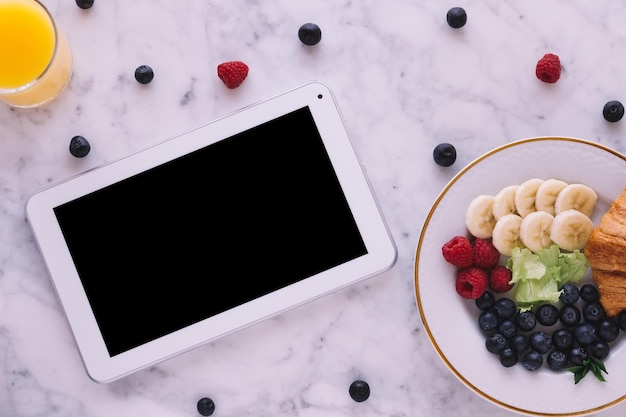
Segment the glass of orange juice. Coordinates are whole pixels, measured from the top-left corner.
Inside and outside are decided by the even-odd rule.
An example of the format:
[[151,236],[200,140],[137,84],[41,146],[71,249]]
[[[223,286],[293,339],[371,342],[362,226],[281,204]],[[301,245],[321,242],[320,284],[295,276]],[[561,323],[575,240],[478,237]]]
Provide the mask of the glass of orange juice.
[[66,87],[72,72],[72,52],[68,41],[64,34],[60,31],[46,7],[37,0],[0,0],[0,99],[12,106],[25,108],[41,106],[54,99]]

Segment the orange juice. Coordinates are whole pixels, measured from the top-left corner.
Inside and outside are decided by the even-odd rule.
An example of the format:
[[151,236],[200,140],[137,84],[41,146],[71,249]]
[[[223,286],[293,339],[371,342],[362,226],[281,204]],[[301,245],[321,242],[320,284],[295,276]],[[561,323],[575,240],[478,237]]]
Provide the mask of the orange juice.
[[72,55],[68,41],[59,30],[45,7],[35,0],[0,0],[0,98],[9,104],[18,107],[34,107],[48,102],[58,95],[70,78],[72,67]]

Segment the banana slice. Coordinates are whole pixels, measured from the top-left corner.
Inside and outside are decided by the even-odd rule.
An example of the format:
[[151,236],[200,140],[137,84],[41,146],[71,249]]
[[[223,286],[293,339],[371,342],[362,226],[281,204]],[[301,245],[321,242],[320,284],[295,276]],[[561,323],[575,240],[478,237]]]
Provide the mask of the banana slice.
[[577,210],[589,217],[590,217],[597,201],[597,195],[594,190],[587,186],[582,184],[571,184],[567,186],[560,192],[555,201],[555,213],[558,214],[561,212],[571,209]]
[[537,211],[528,214],[522,221],[520,227],[520,240],[527,248],[534,252],[549,247],[552,243],[550,236],[552,224],[554,220],[554,216],[546,211]]
[[544,181],[540,179],[535,178],[527,180],[520,184],[515,194],[515,202],[517,213],[522,217],[524,217],[530,213],[536,211],[535,202],[538,189],[543,182]]
[[492,233],[492,243],[500,253],[506,256],[511,256],[513,248],[518,247],[525,247],[520,238],[520,229],[523,218],[516,214],[508,214],[503,216],[497,221]]
[[570,251],[578,249],[583,249],[587,242],[588,238],[595,226],[589,217],[578,210],[574,209],[568,209],[558,213],[554,218],[551,229],[550,236],[551,240],[562,249]]
[[515,193],[519,186],[517,185],[511,185],[506,187],[501,190],[494,196],[493,209],[493,214],[495,219],[497,220],[501,217],[507,214],[516,214],[517,212],[515,202]]
[[469,205],[466,212],[465,225],[473,237],[486,239],[491,237],[496,221],[493,215],[492,209],[494,200],[494,196],[488,195],[478,195]]
[[559,194],[569,183],[553,178],[544,181],[539,187],[536,194],[535,206],[538,211],[545,211],[555,216],[555,202]]

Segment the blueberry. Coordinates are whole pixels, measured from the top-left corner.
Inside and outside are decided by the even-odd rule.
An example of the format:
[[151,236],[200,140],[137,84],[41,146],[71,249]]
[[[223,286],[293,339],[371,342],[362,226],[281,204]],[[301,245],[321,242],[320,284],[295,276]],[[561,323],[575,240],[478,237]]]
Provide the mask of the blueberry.
[[447,21],[450,27],[457,29],[462,27],[466,24],[467,20],[467,13],[463,8],[459,7],[454,7],[449,9],[447,13]]
[[356,380],[350,385],[349,390],[349,394],[354,401],[358,402],[362,402],[368,399],[370,395],[370,388],[368,383],[364,381],[360,380]]
[[597,325],[597,334],[600,339],[606,342],[611,342],[616,340],[619,335],[620,329],[616,321],[610,318],[606,318]]
[[559,298],[562,303],[567,305],[572,304],[577,302],[579,298],[579,290],[577,286],[571,283],[566,283],[562,288],[562,292]]
[[537,309],[536,316],[537,321],[542,325],[546,326],[550,326],[555,325],[559,318],[559,311],[554,305],[550,304],[543,304]]
[[499,359],[501,364],[505,367],[510,367],[515,365],[518,361],[518,356],[517,352],[513,349],[506,347],[499,355]]
[[597,302],[592,302],[583,307],[582,314],[583,318],[587,321],[591,323],[596,324],[602,321],[606,316],[603,307]]
[[518,328],[522,331],[529,331],[534,329],[537,323],[537,319],[535,315],[530,309],[526,311],[522,312],[516,316],[516,323]]
[[566,353],[562,351],[557,350],[553,350],[547,357],[547,362],[549,367],[554,370],[558,370],[566,368],[568,364],[568,357]]
[[520,333],[520,334],[515,335],[509,342],[509,346],[518,353],[522,353],[526,351],[529,347],[529,343],[528,338],[526,335]]
[[505,349],[507,345],[507,341],[504,335],[498,333],[494,333],[487,337],[485,343],[486,349],[490,352],[495,354],[499,354]]
[[305,23],[299,28],[298,33],[298,37],[303,44],[311,46],[318,44],[321,40],[322,35],[320,27],[316,24],[312,23]]
[[552,337],[545,332],[541,331],[537,331],[532,334],[529,339],[529,342],[531,349],[541,354],[547,353],[552,347]]
[[455,147],[451,144],[447,143],[441,143],[436,146],[433,151],[433,157],[435,162],[439,165],[444,167],[448,167],[454,164],[456,160],[457,155]]
[[603,115],[606,121],[613,122],[617,122],[621,120],[624,115],[624,107],[622,103],[618,101],[615,100],[607,102],[604,106],[603,111]]
[[588,358],[588,354],[587,350],[583,347],[579,346],[575,346],[569,351],[568,358],[570,362],[574,365],[582,365],[584,360]]
[[536,371],[542,366],[543,362],[543,358],[542,354],[532,350],[530,350],[524,354],[522,358],[522,364],[524,368],[530,371]]
[[197,409],[199,413],[203,416],[210,416],[214,413],[215,409],[215,405],[213,401],[209,398],[205,397],[200,399],[197,404]]
[[516,335],[517,333],[517,327],[515,323],[511,320],[503,320],[498,327],[498,332],[500,332],[506,339],[510,339]]
[[589,355],[593,357],[601,360],[605,359],[609,356],[610,350],[609,344],[605,341],[600,340],[596,340],[595,342],[588,346]]
[[559,316],[561,323],[565,326],[569,327],[573,327],[577,325],[580,321],[581,317],[581,312],[576,306],[572,305],[564,305],[559,312]]
[[82,136],[78,135],[72,138],[70,142],[69,149],[70,153],[77,158],[81,158],[86,156],[90,151],[91,147],[87,139]]
[[476,307],[483,311],[487,311],[493,308],[495,304],[495,299],[494,294],[488,291],[485,291],[480,297],[475,300]]
[[150,66],[146,65],[141,65],[135,69],[135,78],[139,83],[143,84],[147,84],[151,82],[153,80],[154,76],[154,72],[152,68]]
[[599,298],[599,293],[597,287],[591,284],[584,284],[580,289],[580,298],[584,301],[588,303],[594,302],[598,300]]
[[498,318],[497,314],[493,311],[487,311],[482,313],[479,317],[479,327],[484,331],[488,332],[496,330],[498,325]]
[[94,3],[94,0],[77,0],[75,1],[78,7],[82,9],[88,9],[92,7]]
[[570,329],[566,328],[561,328],[552,333],[552,343],[555,348],[560,350],[567,351],[573,346],[574,342],[574,334]]
[[499,318],[503,320],[512,319],[517,312],[517,306],[514,301],[508,298],[504,297],[497,300],[495,304],[494,309]]
[[585,346],[590,344],[595,341],[596,337],[595,331],[595,327],[591,323],[583,322],[576,327],[574,331],[575,339],[580,345]]

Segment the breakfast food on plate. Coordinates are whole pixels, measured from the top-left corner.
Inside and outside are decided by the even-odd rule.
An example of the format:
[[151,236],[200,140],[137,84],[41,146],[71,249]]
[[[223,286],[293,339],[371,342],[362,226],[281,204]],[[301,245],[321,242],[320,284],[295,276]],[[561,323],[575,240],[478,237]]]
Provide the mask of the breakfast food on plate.
[[597,201],[597,195],[594,190],[584,184],[570,183],[554,178],[547,179],[531,178],[519,184],[505,186],[494,195],[479,195],[470,202],[466,211],[465,226],[473,237],[492,238],[493,244],[503,255],[510,256],[514,248],[527,248],[535,252],[555,244],[568,251],[579,250],[583,248],[594,226],[590,218]]
[[611,317],[616,317],[626,306],[626,188],[619,197],[613,201],[607,213],[603,215],[598,226],[592,231],[585,247],[585,254],[592,269],[592,277],[597,286],[600,293],[600,301],[606,312]]

